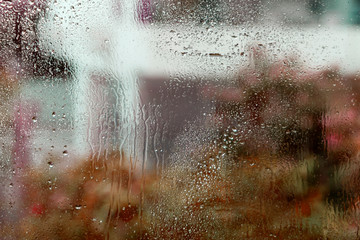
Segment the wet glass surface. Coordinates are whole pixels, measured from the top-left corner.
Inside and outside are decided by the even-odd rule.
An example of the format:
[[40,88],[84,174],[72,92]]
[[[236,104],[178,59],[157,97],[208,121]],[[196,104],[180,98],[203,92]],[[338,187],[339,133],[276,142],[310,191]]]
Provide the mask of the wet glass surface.
[[360,167],[359,85],[360,53],[359,2],[354,0],[345,3],[337,0],[226,1],[212,0],[102,0],[7,0],[0,1],[0,210],[0,239],[359,239]]

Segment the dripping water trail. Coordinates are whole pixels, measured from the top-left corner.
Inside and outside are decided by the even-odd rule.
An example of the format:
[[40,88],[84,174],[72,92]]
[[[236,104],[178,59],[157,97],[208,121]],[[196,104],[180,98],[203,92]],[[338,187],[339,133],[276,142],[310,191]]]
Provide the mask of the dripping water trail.
[[131,150],[130,151],[129,164],[130,162],[129,171],[129,179],[128,184],[127,199],[129,205],[130,203],[130,199],[132,184],[131,184],[134,172],[136,168],[137,154],[137,150],[136,152],[137,146],[138,131],[137,127],[138,117],[137,115],[138,111],[136,106],[138,105],[134,104],[133,107],[134,120],[133,124],[130,125],[131,127],[132,128],[128,131],[133,131],[133,145]]
[[160,168],[159,170],[160,160],[159,155],[157,147],[157,141],[159,129],[158,119],[157,112],[158,106],[157,106],[154,111],[154,117],[155,127],[155,131],[153,141],[153,148],[156,160],[155,170],[156,176],[157,178],[160,174]]
[[[162,146],[165,142],[165,136],[166,138],[165,134],[168,128],[168,124],[166,123],[164,124],[163,125],[161,133],[161,138]],[[164,170],[165,166],[165,152],[163,148],[161,148],[161,152],[162,156],[161,154],[162,160],[161,158],[162,162],[162,171]]]
[[141,112],[142,120],[144,124],[144,138],[142,167],[141,174],[141,188],[140,195],[139,214],[140,218],[139,216],[140,235],[141,235],[143,219],[144,196],[145,176],[145,167],[147,162],[148,156],[149,127],[149,121],[150,119],[149,114],[146,114],[146,105],[145,105],[141,108]]

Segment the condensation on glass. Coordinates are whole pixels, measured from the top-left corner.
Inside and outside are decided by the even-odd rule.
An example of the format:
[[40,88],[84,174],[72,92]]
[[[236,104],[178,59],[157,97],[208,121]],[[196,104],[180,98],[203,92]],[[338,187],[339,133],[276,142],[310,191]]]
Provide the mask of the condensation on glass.
[[359,239],[360,169],[360,124],[359,119],[360,83],[360,2],[356,0],[282,0],[276,1],[241,0],[0,0],[0,200],[0,239]]

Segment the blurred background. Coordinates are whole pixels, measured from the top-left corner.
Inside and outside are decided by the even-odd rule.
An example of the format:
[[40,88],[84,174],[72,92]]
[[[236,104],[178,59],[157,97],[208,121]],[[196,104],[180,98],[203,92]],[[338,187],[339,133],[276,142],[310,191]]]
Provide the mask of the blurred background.
[[93,1],[73,0],[0,0],[0,137],[1,141],[0,230],[3,239],[271,239],[358,239],[359,169],[360,134],[359,129],[360,11],[360,1],[318,0],[228,0],[119,0]]

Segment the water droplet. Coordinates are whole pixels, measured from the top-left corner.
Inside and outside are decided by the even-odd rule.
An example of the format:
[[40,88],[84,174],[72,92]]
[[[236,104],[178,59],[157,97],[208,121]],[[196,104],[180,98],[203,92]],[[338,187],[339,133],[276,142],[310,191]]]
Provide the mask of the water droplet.
[[83,207],[80,205],[76,205],[75,208],[77,210],[79,210]]

